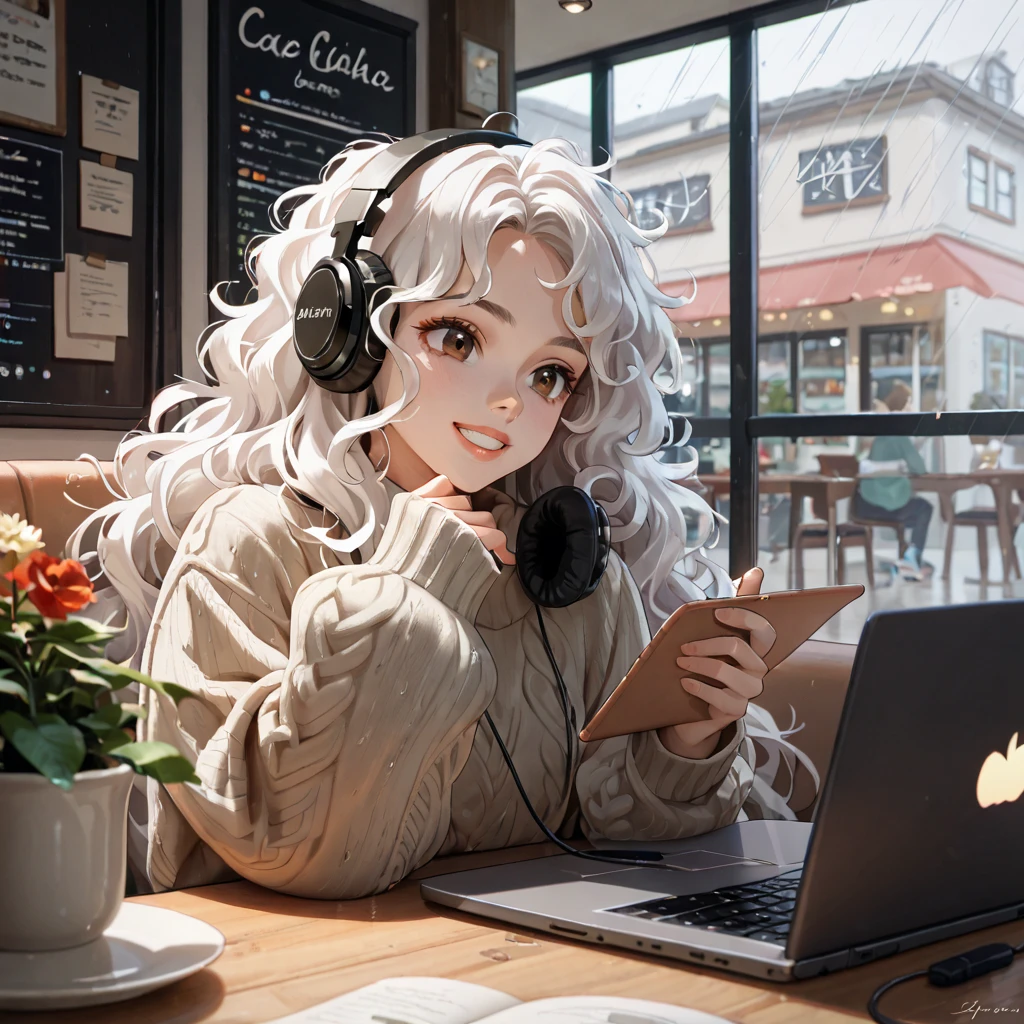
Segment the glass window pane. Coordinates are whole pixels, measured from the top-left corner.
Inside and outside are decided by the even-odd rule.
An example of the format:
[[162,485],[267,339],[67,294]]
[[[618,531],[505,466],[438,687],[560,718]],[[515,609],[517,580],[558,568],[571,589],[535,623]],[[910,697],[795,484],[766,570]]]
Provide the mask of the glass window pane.
[[[761,461],[759,515],[759,562],[765,572],[764,591],[820,587],[831,581],[866,584],[866,593],[820,630],[817,638],[856,643],[867,615],[877,610],[996,600],[1020,594],[1018,566],[1024,557],[1024,535],[1003,553],[999,541],[1000,516],[1013,534],[1015,492],[1024,488],[1024,437],[807,438],[763,441],[772,461]],[[836,523],[831,575],[829,571],[829,516]]]
[[591,159],[591,77],[588,72],[541,85],[522,89],[517,92],[517,113],[520,136],[533,142],[547,138],[563,138],[576,143],[580,146],[588,163]]
[[[910,388],[910,410],[970,410],[974,396],[991,388],[982,345],[986,330],[1024,338],[1024,237],[1015,224],[1015,173],[1024,158],[1024,102],[1013,80],[1024,48],[1020,0],[966,0],[952,5],[920,0],[866,0],[759,30],[760,170],[760,336],[769,338],[783,331],[836,335],[845,373],[812,364],[809,346],[799,346],[800,372],[795,400],[798,413],[823,404],[839,411],[889,411],[885,400],[898,380]],[[1000,388],[1015,405],[1020,399],[1006,372]]]
[[969,158],[969,201],[971,205],[985,208],[988,203],[988,162],[972,154]]
[[758,347],[758,412],[763,415],[785,413],[794,412],[792,389],[793,343],[791,339],[769,339],[761,338]]
[[614,66],[614,118],[612,182],[632,195],[641,228],[665,230],[663,235],[648,248],[661,288],[669,294],[693,297],[693,303],[668,312],[678,327],[682,349],[694,354],[694,415],[728,416],[730,400],[729,319],[728,271],[729,267],[728,189],[729,114],[729,41],[722,39]]

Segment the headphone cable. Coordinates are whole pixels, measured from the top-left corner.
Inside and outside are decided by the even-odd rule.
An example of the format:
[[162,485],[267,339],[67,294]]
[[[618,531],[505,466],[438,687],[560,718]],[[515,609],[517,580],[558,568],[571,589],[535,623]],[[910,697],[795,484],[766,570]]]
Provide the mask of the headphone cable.
[[630,866],[664,868],[675,870],[674,866],[664,863],[660,863],[663,859],[660,853],[653,851],[589,851],[579,850],[571,846],[555,834],[545,823],[534,808],[526,792],[523,784],[515,768],[510,755],[488,711],[484,710],[484,716],[502,754],[517,789],[531,816],[546,838],[565,852],[581,858],[598,861],[606,864],[610,862]]
[[564,787],[567,792],[571,782],[575,750],[574,737],[576,725],[575,710],[569,698],[566,686],[549,642],[541,610],[541,605],[535,605],[542,642],[554,672],[555,676],[566,729],[566,747],[565,778]]

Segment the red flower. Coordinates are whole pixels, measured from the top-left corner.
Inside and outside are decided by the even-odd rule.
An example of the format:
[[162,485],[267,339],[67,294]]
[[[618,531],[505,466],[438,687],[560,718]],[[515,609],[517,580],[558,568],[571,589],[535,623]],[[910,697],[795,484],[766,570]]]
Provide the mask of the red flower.
[[4,578],[15,583],[29,598],[41,614],[49,618],[64,620],[69,612],[78,611],[87,604],[96,601],[93,585],[80,562],[68,559],[62,561],[37,550],[19,563],[14,570],[6,574]]

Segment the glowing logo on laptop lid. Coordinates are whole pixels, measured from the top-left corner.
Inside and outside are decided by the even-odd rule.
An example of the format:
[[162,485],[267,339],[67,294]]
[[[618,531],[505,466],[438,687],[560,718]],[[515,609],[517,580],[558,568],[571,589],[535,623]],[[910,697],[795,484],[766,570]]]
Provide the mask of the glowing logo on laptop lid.
[[977,782],[977,799],[982,808],[997,804],[1016,801],[1024,792],[1024,747],[1017,747],[1018,733],[1014,733],[1010,740],[1006,755],[996,751],[989,754],[982,765]]

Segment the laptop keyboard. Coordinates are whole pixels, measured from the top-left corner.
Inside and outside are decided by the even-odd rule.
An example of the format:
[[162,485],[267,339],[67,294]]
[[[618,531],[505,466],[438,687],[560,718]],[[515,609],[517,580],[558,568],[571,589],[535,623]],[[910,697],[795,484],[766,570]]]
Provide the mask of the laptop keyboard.
[[788,936],[802,869],[798,869],[759,882],[714,890],[706,893],[661,898],[609,909],[612,913],[743,936],[784,945]]

